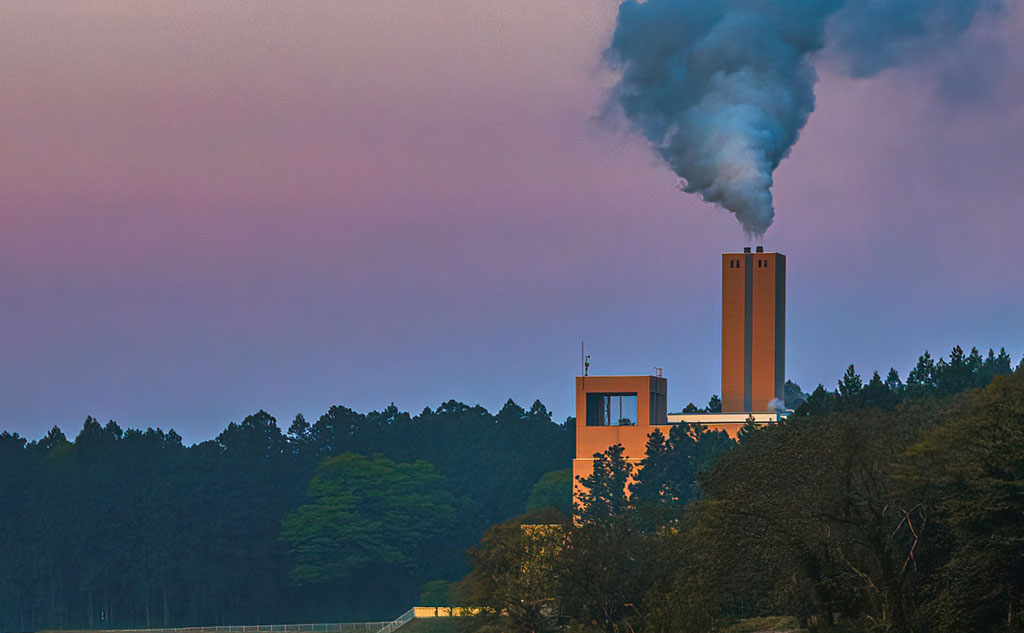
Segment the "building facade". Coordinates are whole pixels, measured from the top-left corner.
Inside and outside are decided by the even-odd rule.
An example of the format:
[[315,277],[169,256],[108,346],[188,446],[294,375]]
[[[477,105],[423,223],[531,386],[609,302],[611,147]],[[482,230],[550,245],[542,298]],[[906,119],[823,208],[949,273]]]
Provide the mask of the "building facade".
[[574,483],[592,474],[594,456],[617,444],[622,444],[624,457],[635,465],[644,459],[648,437],[656,429],[671,424],[693,424],[712,431],[724,431],[734,438],[746,423],[772,424],[786,417],[784,402],[785,366],[785,329],[786,257],[779,253],[765,253],[760,246],[755,252],[746,247],[742,253],[722,254],[722,412],[688,414],[667,412],[667,380],[659,376],[576,376],[576,447],[573,469]]

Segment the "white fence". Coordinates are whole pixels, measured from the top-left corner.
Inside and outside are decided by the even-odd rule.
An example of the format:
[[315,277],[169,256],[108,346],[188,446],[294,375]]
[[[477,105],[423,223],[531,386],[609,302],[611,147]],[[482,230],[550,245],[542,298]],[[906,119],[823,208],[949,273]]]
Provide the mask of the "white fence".
[[378,633],[391,633],[414,618],[415,610],[413,607],[404,613],[395,620],[380,629]]
[[92,633],[378,633],[394,622],[388,621],[371,622],[329,623],[305,624],[254,625],[209,626],[199,627],[161,628],[97,630]]
[[[454,617],[465,617],[479,613],[480,608],[464,607],[413,607],[392,621],[335,623],[303,624],[217,626],[169,628],[122,629],[97,629],[81,633],[393,633],[397,629],[415,618]],[[70,630],[62,633],[75,633]]]

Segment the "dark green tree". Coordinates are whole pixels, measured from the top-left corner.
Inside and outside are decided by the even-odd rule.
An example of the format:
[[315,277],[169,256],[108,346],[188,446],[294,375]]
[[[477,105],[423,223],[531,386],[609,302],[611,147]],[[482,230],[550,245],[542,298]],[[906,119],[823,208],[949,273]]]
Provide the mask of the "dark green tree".
[[862,379],[856,371],[852,363],[847,369],[842,378],[838,384],[838,394],[841,399],[845,401],[850,402],[858,396],[859,396],[863,388]]
[[595,453],[592,473],[586,477],[576,477],[581,487],[576,514],[582,523],[603,521],[609,517],[624,514],[629,507],[627,484],[634,472],[634,466],[624,458],[624,447],[620,444],[616,444],[603,453]]
[[290,546],[296,561],[291,576],[300,583],[313,584],[350,580],[376,566],[384,566],[407,573],[416,572],[418,549],[432,540],[443,536],[454,520],[455,503],[444,480],[429,463],[421,461],[410,464],[396,463],[382,457],[368,458],[355,454],[347,453],[323,461],[310,483],[306,503],[282,520],[281,539]]
[[745,420],[743,425],[737,433],[737,439],[739,443],[743,443],[749,440],[751,436],[759,432],[760,428],[761,428],[755,420],[753,414],[749,414]]
[[819,384],[806,401],[796,412],[796,416],[824,415],[835,407],[836,395],[826,390],[822,384]]
[[640,464],[634,482],[630,488],[632,505],[643,511],[645,521],[653,520],[660,525],[672,524],[680,517],[684,506],[701,496],[698,475],[707,468],[722,454],[734,446],[735,442],[723,432],[708,431],[702,426],[677,424],[670,426],[668,438],[658,428],[649,436],[644,460]]
[[908,392],[914,396],[920,396],[925,394],[936,387],[936,365],[927,349],[919,358],[917,365],[912,369],[907,378],[906,385]]
[[534,512],[547,507],[554,507],[567,516],[572,515],[572,492],[573,484],[571,467],[547,473],[532,487],[525,509],[527,513]]
[[559,572],[559,591],[563,612],[575,621],[588,628],[595,628],[608,633],[638,628],[642,616],[638,608],[651,581],[650,550],[644,543],[645,537],[630,503],[626,486],[634,470],[633,465],[624,459],[622,446],[617,444],[603,453],[595,454],[593,474],[585,478],[577,478],[581,489],[575,524],[567,536]]
[[883,382],[878,372],[875,371],[867,385],[865,385],[860,395],[864,407],[885,408],[889,408],[895,405],[896,399],[887,384]]
[[711,396],[707,406],[707,411],[711,413],[720,413],[722,410],[722,403],[720,397],[716,394]]
[[472,570],[460,585],[460,592],[467,603],[484,610],[480,617],[492,623],[502,617],[508,618],[499,629],[520,633],[539,633],[555,629],[559,619],[558,572],[562,565],[563,547],[568,526],[566,517],[550,508],[540,512],[517,517],[490,528],[484,534],[479,545],[469,550]]
[[795,410],[807,400],[808,396],[797,383],[787,379],[784,388],[784,392],[785,408]]
[[938,511],[935,518],[949,526],[953,539],[950,555],[942,570],[939,594],[933,602],[940,630],[949,631],[1024,631],[1024,374],[997,377],[989,386],[972,397],[968,406],[948,423],[929,432],[911,451],[910,477],[924,488],[935,489]]
[[904,386],[896,369],[891,367],[885,380],[885,385],[891,394],[898,395],[902,394]]

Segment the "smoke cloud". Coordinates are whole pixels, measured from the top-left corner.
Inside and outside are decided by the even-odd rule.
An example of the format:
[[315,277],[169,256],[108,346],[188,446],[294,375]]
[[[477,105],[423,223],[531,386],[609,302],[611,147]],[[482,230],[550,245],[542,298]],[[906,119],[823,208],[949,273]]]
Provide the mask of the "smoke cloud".
[[817,79],[811,55],[827,46],[842,57],[843,66],[852,76],[867,77],[891,67],[925,58],[937,47],[947,45],[967,31],[980,9],[999,8],[1001,0],[676,0],[626,0],[620,5],[617,24],[607,58],[622,74],[613,94],[629,122],[641,132],[668,166],[681,178],[682,189],[733,212],[749,236],[761,236],[773,222],[774,210],[771,189],[774,169],[788,154],[814,107],[814,86]]

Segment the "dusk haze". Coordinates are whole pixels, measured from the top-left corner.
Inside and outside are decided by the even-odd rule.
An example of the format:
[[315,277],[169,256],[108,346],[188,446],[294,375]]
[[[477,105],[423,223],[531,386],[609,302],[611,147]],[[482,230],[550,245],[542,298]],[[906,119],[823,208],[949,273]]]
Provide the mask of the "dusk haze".
[[289,625],[281,633],[471,633],[1024,633],[1024,1],[1003,0],[2,0],[0,18],[0,633],[65,631],[233,633],[217,626]]
[[[343,403],[362,411],[394,404],[414,412],[450,397],[491,406],[540,398],[562,419],[573,412],[568,377],[577,369],[580,339],[603,370],[641,372],[656,364],[673,378],[672,408],[714,394],[717,378],[716,254],[749,243],[727,212],[678,191],[676,179],[608,108],[613,77],[601,60],[615,24],[616,3],[520,2],[513,5],[442,0],[428,3],[117,3],[82,0],[74,3],[12,2],[0,8],[3,150],[0,154],[0,292],[5,340],[0,369],[0,416],[6,428],[35,438],[55,424],[75,427],[87,414],[133,426],[175,427],[189,442],[204,439],[258,407],[284,419]],[[791,259],[790,377],[800,383],[834,382],[847,362],[867,370],[908,369],[923,349],[943,352],[955,344],[1024,352],[1024,295],[1012,257],[1024,233],[1024,110],[1024,12],[1012,2],[997,16],[981,14],[969,33],[925,63],[859,80],[844,75],[839,57],[827,48],[817,55],[817,106],[796,146],[775,174],[776,221],[762,239]],[[625,335],[641,325],[668,333],[669,341]]]

